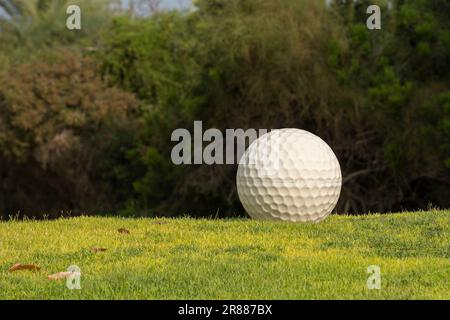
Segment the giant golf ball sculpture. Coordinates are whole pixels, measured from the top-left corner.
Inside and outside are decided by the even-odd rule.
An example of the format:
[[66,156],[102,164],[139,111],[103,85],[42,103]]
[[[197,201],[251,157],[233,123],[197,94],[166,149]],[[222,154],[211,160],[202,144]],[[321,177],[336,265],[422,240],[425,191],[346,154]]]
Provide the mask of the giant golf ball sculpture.
[[298,129],[279,129],[270,132],[262,136],[251,144],[240,161],[237,174],[237,191],[244,208],[253,219],[278,220],[296,222],[318,222],[326,218],[332,211],[336,205],[340,194],[342,179],[339,162],[330,147],[319,137],[309,132]]

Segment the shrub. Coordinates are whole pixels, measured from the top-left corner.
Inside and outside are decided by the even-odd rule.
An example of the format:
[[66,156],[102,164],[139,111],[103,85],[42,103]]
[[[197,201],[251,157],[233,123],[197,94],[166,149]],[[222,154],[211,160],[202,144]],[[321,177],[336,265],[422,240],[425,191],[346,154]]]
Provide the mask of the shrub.
[[110,157],[106,152],[112,140],[117,139],[120,131],[133,132],[135,124],[131,115],[136,111],[137,101],[131,94],[105,84],[99,76],[98,68],[93,59],[74,54],[66,50],[58,50],[51,53],[43,54],[30,62],[15,66],[0,79],[0,170],[2,182],[0,192],[0,210],[5,215],[20,212],[27,215],[54,214],[69,210],[75,213],[102,208],[106,210],[115,207],[114,191],[105,182],[99,169],[104,159]]

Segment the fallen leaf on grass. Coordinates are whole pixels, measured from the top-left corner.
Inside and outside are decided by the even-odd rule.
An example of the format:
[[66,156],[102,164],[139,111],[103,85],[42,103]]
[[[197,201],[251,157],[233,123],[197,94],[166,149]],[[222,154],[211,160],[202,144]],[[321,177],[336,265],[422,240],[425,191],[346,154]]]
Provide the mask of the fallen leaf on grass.
[[25,270],[36,271],[40,270],[40,267],[32,264],[25,264],[17,263],[13,265],[9,270],[11,272],[22,270]]
[[118,232],[122,234],[130,234],[130,231],[124,228],[120,228],[119,230],[118,228]]
[[79,276],[82,274],[79,272],[73,272],[67,271],[65,272],[60,272],[50,275],[48,275],[48,279],[51,280],[56,280],[65,279],[71,276]]
[[163,221],[154,221],[153,224],[164,225],[162,224],[166,224],[169,222]]
[[95,253],[104,252],[108,250],[105,248],[99,248],[95,247],[91,249],[91,252]]

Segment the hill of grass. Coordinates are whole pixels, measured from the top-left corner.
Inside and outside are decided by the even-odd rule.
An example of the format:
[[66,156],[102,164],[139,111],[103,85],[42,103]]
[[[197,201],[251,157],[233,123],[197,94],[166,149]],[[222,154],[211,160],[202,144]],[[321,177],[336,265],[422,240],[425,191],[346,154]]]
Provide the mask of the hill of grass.
[[[13,221],[0,223],[0,299],[321,299],[450,299],[450,211],[430,211],[425,212],[362,216],[332,216],[320,224],[294,224],[245,220],[139,219],[82,217],[49,221]],[[81,268],[81,290],[68,290],[65,280],[53,281],[47,279],[47,275],[66,270],[71,264]],[[367,289],[367,268],[372,265],[380,266],[381,273],[381,290]],[[9,272],[9,268],[16,263],[33,264],[42,268],[37,271],[24,270]],[[93,253],[92,248],[106,248],[104,252]],[[128,229],[129,233],[117,232],[122,228]]]

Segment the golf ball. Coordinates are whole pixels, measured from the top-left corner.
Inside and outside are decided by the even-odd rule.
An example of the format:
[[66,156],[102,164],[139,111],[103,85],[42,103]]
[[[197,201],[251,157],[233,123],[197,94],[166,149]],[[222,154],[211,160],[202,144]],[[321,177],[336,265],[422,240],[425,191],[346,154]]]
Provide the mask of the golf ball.
[[309,132],[298,129],[278,129],[265,134],[253,142],[246,151],[240,161],[237,173],[237,191],[244,208],[253,219],[276,220],[298,222],[318,222],[326,218],[332,211],[336,205],[340,194],[342,179],[339,162],[330,147],[319,137]]

